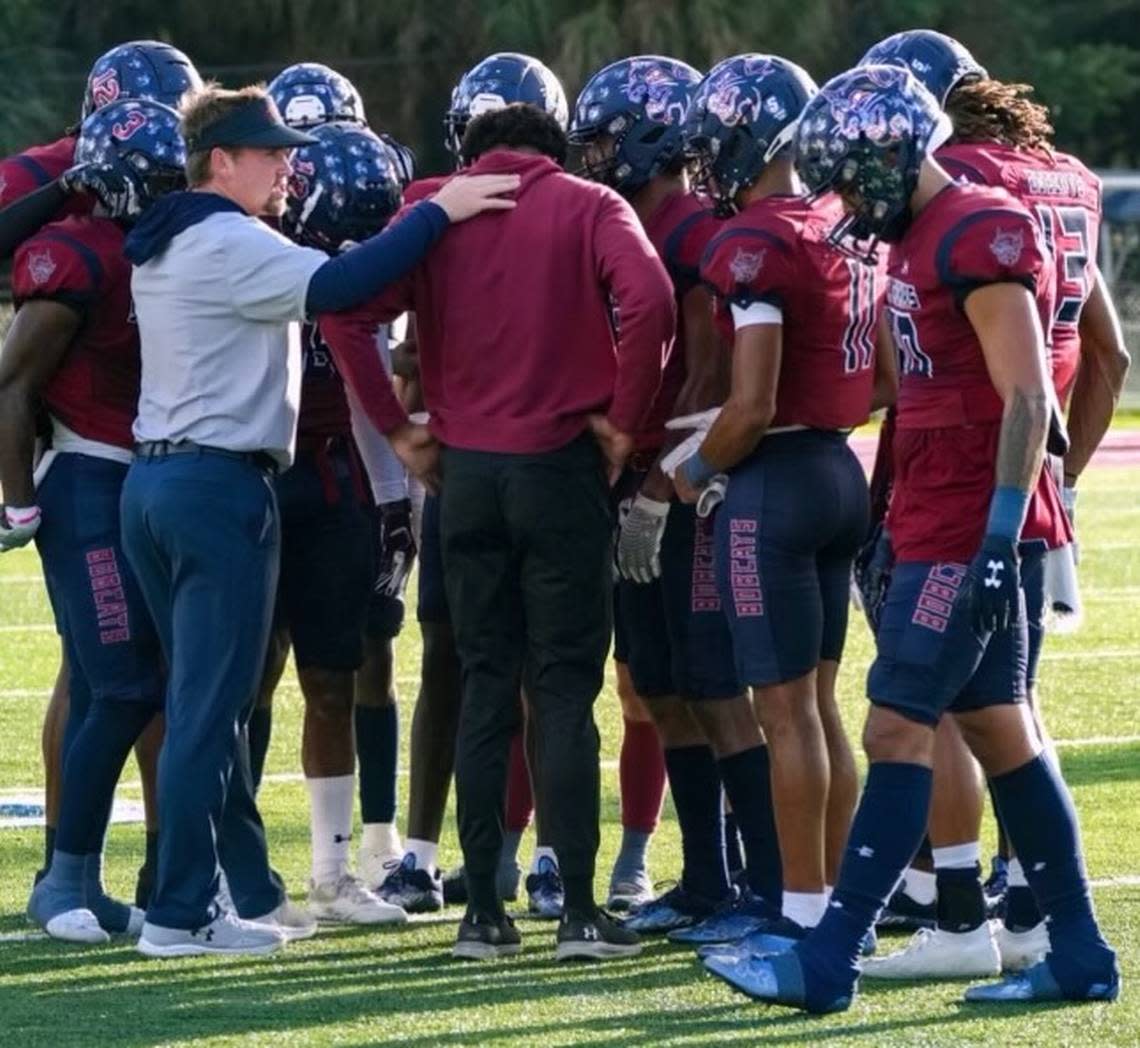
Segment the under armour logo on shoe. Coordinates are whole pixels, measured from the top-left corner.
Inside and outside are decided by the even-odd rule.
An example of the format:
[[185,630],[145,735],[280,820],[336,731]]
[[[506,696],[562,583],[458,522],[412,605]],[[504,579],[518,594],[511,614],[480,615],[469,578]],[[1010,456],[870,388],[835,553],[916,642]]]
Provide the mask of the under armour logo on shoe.
[[333,842],[338,844],[351,842],[352,838],[352,834],[346,835],[342,835],[334,832]]
[[1046,863],[1042,861],[1034,864],[1033,869],[1034,873],[1043,871],[1046,867]]
[[869,859],[874,856],[874,849],[865,845],[857,848],[857,853],[860,857]]
[[984,587],[997,589],[1001,587],[1002,583],[1000,576],[1004,568],[1003,562],[996,560],[988,560],[986,563],[988,573],[984,581]]
[[597,928],[592,925],[586,925],[583,930],[583,938],[587,940],[594,941],[598,939],[599,935]]
[[214,931],[211,927],[205,931],[204,938],[206,942],[212,942],[214,937]]

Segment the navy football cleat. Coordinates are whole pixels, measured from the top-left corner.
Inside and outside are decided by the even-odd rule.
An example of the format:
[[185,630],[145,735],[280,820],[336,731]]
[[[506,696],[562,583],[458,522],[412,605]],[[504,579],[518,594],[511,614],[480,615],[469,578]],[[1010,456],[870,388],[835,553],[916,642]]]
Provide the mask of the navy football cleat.
[[1011,974],[1000,982],[980,985],[966,990],[964,1000],[970,1003],[1025,1003],[1071,1001],[1115,1001],[1119,995],[1121,979],[1118,970],[1114,967],[1107,979],[1090,984],[1082,996],[1076,997],[1065,994],[1055,979],[1046,961],[1042,961],[1022,971]]
[[737,957],[730,954],[715,954],[705,959],[704,966],[711,973],[738,991],[758,1000],[800,1009],[815,1014],[824,1014],[845,1010],[850,1007],[854,989],[818,1000],[808,998],[805,976],[798,954],[794,951],[763,957]]
[[565,897],[563,884],[558,866],[552,859],[544,856],[539,860],[537,871],[527,876],[525,885],[528,895],[528,910],[532,915],[546,919],[558,919],[563,913]]
[[779,916],[778,910],[764,899],[746,890],[737,897],[731,897],[705,918],[691,925],[671,931],[668,935],[669,941],[698,946],[737,942]]

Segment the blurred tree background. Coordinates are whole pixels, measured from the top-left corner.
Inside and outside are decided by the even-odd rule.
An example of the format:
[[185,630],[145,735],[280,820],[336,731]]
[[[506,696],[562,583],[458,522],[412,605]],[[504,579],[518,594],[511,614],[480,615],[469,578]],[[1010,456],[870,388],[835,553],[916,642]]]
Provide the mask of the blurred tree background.
[[232,87],[268,78],[293,61],[320,60],[348,75],[362,91],[372,124],[395,134],[417,149],[424,172],[445,169],[441,122],[453,83],[464,70],[493,50],[520,50],[544,59],[562,79],[571,102],[587,76],[608,61],[633,53],[656,52],[683,58],[702,70],[729,54],[750,51],[778,53],[801,63],[821,82],[855,62],[872,42],[898,29],[922,26],[946,31],[965,42],[994,76],[1030,81],[1053,112],[1059,145],[1098,167],[1140,167],[1140,11],[1133,0],[775,0],[763,4],[710,0],[459,0],[453,3],[380,0],[113,0],[97,5],[85,0],[0,0],[0,36],[4,75],[0,83],[0,149],[4,154],[54,137],[77,117],[87,69],[99,54],[120,41],[153,37],[177,44],[207,74]]

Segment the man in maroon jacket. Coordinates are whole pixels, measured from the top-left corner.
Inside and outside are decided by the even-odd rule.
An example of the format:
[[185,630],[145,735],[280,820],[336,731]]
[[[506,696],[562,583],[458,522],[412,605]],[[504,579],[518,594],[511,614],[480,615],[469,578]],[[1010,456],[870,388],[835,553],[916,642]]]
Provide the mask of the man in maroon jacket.
[[433,435],[442,445],[441,527],[446,587],[463,674],[463,699],[456,758],[459,821],[470,899],[454,954],[479,959],[519,952],[520,940],[495,890],[509,739],[518,726],[520,687],[524,681],[539,735],[537,775],[566,889],[566,907],[558,932],[558,958],[627,956],[641,950],[637,936],[614,925],[595,906],[592,887],[598,839],[599,765],[592,705],[601,687],[611,625],[611,514],[605,467],[621,465],[657,391],[674,334],[675,310],[671,281],[630,206],[612,190],[564,174],[566,135],[552,118],[530,105],[514,105],[473,119],[462,144],[469,171],[519,173],[518,206],[493,224],[477,220],[447,233],[431,257],[362,310],[325,318],[321,325],[330,344],[354,325],[373,325],[411,309],[417,314],[421,377]]

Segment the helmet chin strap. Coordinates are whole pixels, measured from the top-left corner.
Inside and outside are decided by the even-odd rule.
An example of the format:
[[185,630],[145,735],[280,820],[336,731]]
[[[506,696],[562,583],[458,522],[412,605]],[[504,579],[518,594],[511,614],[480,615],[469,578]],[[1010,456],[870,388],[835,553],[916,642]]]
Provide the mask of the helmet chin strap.
[[323,184],[318,184],[315,190],[307,199],[299,217],[299,226],[303,228],[307,223],[318,203],[323,192]]

